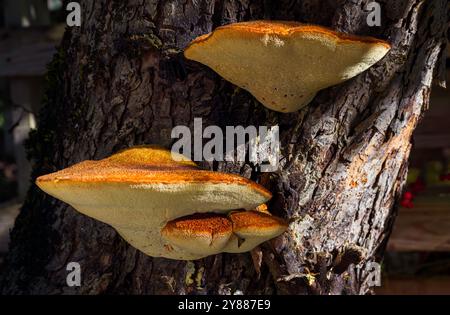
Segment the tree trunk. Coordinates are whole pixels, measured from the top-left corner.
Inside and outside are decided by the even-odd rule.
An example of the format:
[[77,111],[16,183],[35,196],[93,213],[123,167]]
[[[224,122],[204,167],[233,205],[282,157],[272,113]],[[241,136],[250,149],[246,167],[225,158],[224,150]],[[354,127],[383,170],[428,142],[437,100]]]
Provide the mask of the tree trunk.
[[[193,126],[194,117],[203,117],[203,125],[280,126],[282,169],[275,173],[258,173],[250,164],[202,163],[203,167],[220,171],[240,173],[257,181],[272,191],[274,196],[269,205],[272,213],[290,220],[290,229],[279,238],[264,244],[250,254],[222,254],[191,262],[148,257],[130,246],[110,227],[80,214],[65,204],[46,195],[35,186],[31,187],[12,234],[12,242],[0,279],[0,292],[8,294],[113,293],[156,294],[232,294],[240,291],[245,294],[364,294],[370,291],[368,263],[380,261],[395,217],[395,205],[405,180],[412,133],[428,103],[432,80],[442,78],[448,11],[447,0],[378,0],[382,7],[382,23],[380,27],[369,27],[366,22],[368,1],[342,0],[202,0],[94,1],[82,1],[82,27],[68,28],[59,51],[49,68],[47,95],[37,131],[33,132],[29,144],[30,157],[34,160],[34,177],[57,170],[87,159],[101,159],[123,148],[141,144],[159,144],[169,148],[173,141],[170,137],[172,128],[177,125]],[[369,70],[344,84],[322,91],[307,108],[295,113],[283,114],[265,109],[248,93],[225,81],[205,66],[183,59],[182,50],[194,38],[226,23],[256,19],[293,20],[327,26],[349,33],[374,36],[388,41],[394,46],[385,58]],[[82,287],[68,287],[66,283],[68,262],[81,263]]]

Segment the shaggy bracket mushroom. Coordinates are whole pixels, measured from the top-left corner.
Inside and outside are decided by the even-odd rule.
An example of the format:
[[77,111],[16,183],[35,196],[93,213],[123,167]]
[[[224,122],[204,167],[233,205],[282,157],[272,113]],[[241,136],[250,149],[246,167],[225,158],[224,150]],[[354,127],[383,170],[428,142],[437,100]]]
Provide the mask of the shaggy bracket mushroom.
[[35,183],[47,193],[67,203],[80,212],[114,227],[126,241],[149,256],[185,260],[197,259],[222,252],[238,253],[249,251],[261,243],[279,235],[286,230],[287,224],[281,219],[271,215],[261,206],[271,198],[271,193],[261,186],[239,175],[201,170],[195,164],[180,155],[174,160],[170,151],[154,146],[127,149],[100,161],[85,161],[55,173],[39,177]]
[[248,91],[267,108],[281,112],[294,112],[307,105],[314,97],[318,91],[349,79],[361,73],[383,58],[390,49],[389,43],[374,38],[348,35],[319,26],[301,24],[297,22],[277,21],[251,21],[231,24],[219,27],[211,33],[198,37],[184,50],[185,57],[207,65],[227,80]]

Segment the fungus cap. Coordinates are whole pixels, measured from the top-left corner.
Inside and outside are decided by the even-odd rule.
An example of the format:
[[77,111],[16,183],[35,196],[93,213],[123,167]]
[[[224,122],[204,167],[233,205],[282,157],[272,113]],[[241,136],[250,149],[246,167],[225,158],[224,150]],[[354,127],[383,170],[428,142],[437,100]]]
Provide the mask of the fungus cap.
[[257,100],[270,109],[281,112],[294,112],[308,104],[314,97],[318,91],[349,79],[364,71],[383,58],[390,48],[389,43],[374,38],[348,35],[337,32],[324,27],[284,21],[251,21],[231,24],[219,27],[211,33],[197,37],[185,50],[185,57],[207,65],[227,80],[251,93]]
[[264,242],[280,235],[287,229],[287,223],[283,220],[268,213],[253,210],[251,211],[233,211],[226,216],[218,214],[196,214],[189,216],[176,219],[168,222],[161,232],[163,239],[167,241],[170,248],[175,249],[181,248],[186,249],[191,253],[206,256],[222,252],[237,253],[247,252]]
[[235,237],[230,239],[224,251],[232,253],[245,252],[251,250],[258,245],[266,241],[274,238],[285,232],[288,226],[288,224],[282,219],[272,215],[266,211],[262,212],[263,211],[255,211],[233,211],[228,216],[233,225],[233,232]]
[[232,235],[233,231],[232,222],[223,215],[207,213],[200,214],[196,214],[176,219],[168,222],[161,232],[163,239],[167,241],[169,245],[184,249],[192,253],[204,256],[220,253],[227,243]]
[[85,161],[55,173],[39,177],[35,183],[45,192],[67,203],[80,212],[114,227],[122,237],[132,245],[150,256],[178,259],[194,259],[203,257],[183,249],[173,250],[162,240],[161,231],[168,221],[191,214],[209,212],[226,213],[234,209],[253,209],[271,198],[270,192],[254,182],[237,175],[201,170],[191,160],[177,161],[173,160],[171,151],[155,147],[137,147],[122,151],[108,158],[98,161]]

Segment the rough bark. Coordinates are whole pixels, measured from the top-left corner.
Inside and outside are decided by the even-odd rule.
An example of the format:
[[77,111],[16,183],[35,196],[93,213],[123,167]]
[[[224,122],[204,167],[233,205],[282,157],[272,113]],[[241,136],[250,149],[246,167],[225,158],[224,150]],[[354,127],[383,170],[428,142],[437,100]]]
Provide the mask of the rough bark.
[[[270,174],[260,174],[249,164],[202,163],[205,168],[243,174],[267,186],[275,195],[269,206],[272,212],[291,221],[288,233],[249,254],[223,254],[192,262],[178,261],[147,257],[128,245],[108,226],[88,218],[32,187],[13,231],[10,252],[2,269],[0,293],[62,293],[231,294],[240,291],[246,294],[355,294],[368,292],[367,272],[352,265],[362,258],[361,267],[372,261],[380,261],[395,214],[395,203],[404,183],[412,133],[428,103],[432,82],[440,71],[448,17],[447,0],[380,0],[383,10],[382,27],[369,27],[366,22],[366,1],[303,0],[259,1],[255,0],[137,1],[82,1],[83,23],[81,28],[68,29],[59,52],[49,68],[49,85],[45,107],[41,114],[39,127],[30,139],[30,157],[35,160],[34,176],[58,170],[85,159],[100,159],[122,148],[145,143],[154,143],[171,147],[170,131],[176,125],[192,125],[194,117],[202,117],[205,125],[280,125],[282,171]],[[225,23],[263,18],[290,20],[319,24],[350,33],[375,36],[389,41],[393,48],[386,58],[363,74],[343,84],[320,92],[310,106],[297,113],[281,114],[265,109],[248,93],[225,81],[204,66],[184,59],[181,51],[193,38]],[[72,261],[80,262],[82,269],[82,285],[79,289],[66,287],[66,264]],[[262,257],[261,269],[254,267],[258,257]]]

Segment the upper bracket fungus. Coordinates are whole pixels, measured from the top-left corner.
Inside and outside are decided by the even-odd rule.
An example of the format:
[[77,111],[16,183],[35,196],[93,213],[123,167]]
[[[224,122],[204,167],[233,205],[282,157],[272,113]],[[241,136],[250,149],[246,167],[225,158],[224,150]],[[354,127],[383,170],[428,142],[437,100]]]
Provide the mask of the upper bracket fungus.
[[209,34],[203,35],[194,40],[185,50],[185,57],[207,65],[227,80],[240,87],[249,91],[257,100],[270,109],[281,112],[294,112],[307,105],[314,97],[318,91],[349,79],[361,73],[383,58],[390,49],[390,45],[386,42],[375,38],[349,35],[343,34],[324,27],[284,21],[252,21],[231,24],[219,27]]
[[[170,151],[154,146],[127,149],[100,161],[85,161],[55,173],[39,177],[36,182],[39,187],[49,194],[69,204],[80,212],[114,227],[123,238],[136,248],[150,256],[184,260],[197,259],[221,252],[240,252],[249,251],[259,244],[283,233],[287,226],[284,221],[265,212],[247,219],[235,220],[236,214],[230,212],[237,209],[252,210],[271,199],[271,193],[261,186],[239,175],[208,171],[199,169],[194,162],[179,157],[174,160]],[[237,237],[245,239],[242,244],[237,245]]]

